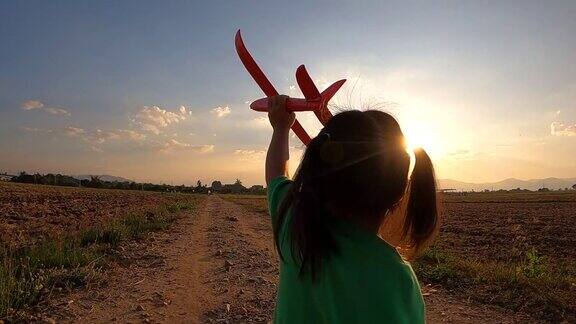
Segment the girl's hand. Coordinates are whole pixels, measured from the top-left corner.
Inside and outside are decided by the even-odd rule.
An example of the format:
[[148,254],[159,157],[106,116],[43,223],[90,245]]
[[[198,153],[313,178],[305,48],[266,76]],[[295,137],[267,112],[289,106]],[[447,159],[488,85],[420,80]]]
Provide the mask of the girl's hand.
[[270,123],[274,130],[289,130],[295,121],[295,114],[292,112],[286,112],[286,103],[289,96],[281,95],[277,96],[269,97],[268,102],[268,115]]

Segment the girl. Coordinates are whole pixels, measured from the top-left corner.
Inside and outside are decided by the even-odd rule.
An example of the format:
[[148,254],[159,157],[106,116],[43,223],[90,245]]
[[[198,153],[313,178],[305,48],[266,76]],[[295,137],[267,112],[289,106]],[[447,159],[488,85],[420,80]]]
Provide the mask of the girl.
[[[380,238],[378,234],[382,221],[395,210],[405,209],[403,235],[414,251],[420,251],[435,233],[438,223],[435,180],[431,160],[423,150],[416,150],[414,167],[409,180],[410,159],[400,127],[393,117],[381,111],[345,111],[334,116],[308,146],[293,180],[288,179],[289,131],[295,119],[294,114],[285,111],[286,96],[276,96],[269,99],[269,119],[274,131],[266,158],[266,175],[269,209],[273,224],[276,247],[281,259],[280,276],[275,317],[275,323],[425,323],[425,309],[418,282],[412,269],[395,248]],[[402,203],[405,208],[396,208]]]

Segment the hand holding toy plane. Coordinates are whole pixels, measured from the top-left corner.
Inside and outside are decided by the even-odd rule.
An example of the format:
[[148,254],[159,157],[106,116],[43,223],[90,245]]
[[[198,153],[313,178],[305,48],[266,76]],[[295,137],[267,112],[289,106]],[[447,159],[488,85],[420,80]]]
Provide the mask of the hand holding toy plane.
[[[329,101],[341,87],[347,79],[337,81],[321,92],[317,88],[308,73],[304,65],[300,65],[296,71],[296,80],[305,98],[288,98],[286,105],[287,111],[313,111],[322,124],[325,125],[332,116],[327,106]],[[235,37],[235,44],[237,52],[243,64],[253,78],[263,91],[267,97],[256,100],[250,104],[250,108],[256,111],[266,112],[268,108],[268,98],[279,94],[262,71],[244,45],[241,35],[240,30],[238,30]],[[301,141],[306,145],[311,141],[310,137],[298,121],[296,120],[292,127],[292,129]]]

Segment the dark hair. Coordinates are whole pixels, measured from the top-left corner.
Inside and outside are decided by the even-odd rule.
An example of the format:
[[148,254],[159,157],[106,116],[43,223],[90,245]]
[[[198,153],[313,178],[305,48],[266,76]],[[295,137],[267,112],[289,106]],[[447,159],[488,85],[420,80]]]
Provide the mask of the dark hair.
[[282,226],[287,226],[287,238],[292,259],[299,264],[301,275],[309,271],[314,280],[325,259],[338,252],[338,246],[329,225],[337,218],[345,218],[360,224],[380,225],[387,214],[396,208],[404,197],[408,196],[407,208],[403,231],[411,245],[418,249],[432,237],[437,226],[436,185],[431,160],[423,150],[415,151],[415,164],[409,181],[410,158],[400,126],[390,114],[374,110],[364,111],[350,110],[335,115],[308,145],[289,191],[280,206],[278,219],[274,225],[275,243],[280,257],[284,260],[280,235]]

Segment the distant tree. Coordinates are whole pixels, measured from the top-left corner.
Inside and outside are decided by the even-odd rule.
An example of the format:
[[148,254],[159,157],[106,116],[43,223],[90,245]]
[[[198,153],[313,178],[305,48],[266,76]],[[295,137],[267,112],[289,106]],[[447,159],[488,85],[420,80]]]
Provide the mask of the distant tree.
[[41,184],[54,185],[56,184],[56,176],[53,174],[50,173],[43,176],[41,176],[40,182]]
[[244,193],[248,190],[242,184],[242,182],[238,179],[234,182],[234,184],[224,184],[219,192],[224,193],[232,193],[237,194]]
[[[166,192],[198,193],[205,194],[211,193],[211,188],[209,188],[198,179],[196,186],[175,185],[161,184],[112,181],[106,181],[97,176],[92,176],[88,179],[80,180],[70,176],[58,174],[28,174],[25,172],[21,172],[16,176],[12,177],[9,181],[23,183],[51,185],[65,186],[86,187],[112,189],[135,190]],[[246,193],[250,191],[244,187],[238,178],[235,183],[224,185],[219,181],[214,181],[211,186],[221,189],[217,192],[228,193]],[[254,191],[262,192],[264,190],[253,188]]]
[[209,192],[209,190],[206,185],[203,185],[199,179],[197,182],[197,183],[196,187],[193,188],[193,192],[197,193],[201,193],[205,194]]
[[214,191],[218,191],[222,189],[222,183],[219,181],[213,181],[211,185],[211,189]]
[[250,194],[261,195],[265,195],[266,193],[266,191],[263,185],[254,185],[247,189],[247,192]]
[[548,192],[551,190],[548,188],[544,188],[546,187],[538,189],[538,192]]
[[89,187],[96,188],[100,188],[104,187],[104,182],[97,176],[91,176],[89,181],[87,185]]
[[11,181],[15,182],[24,183],[35,183],[35,177],[32,175],[27,174],[27,173],[23,171],[21,172],[20,172],[18,176],[14,177]]

